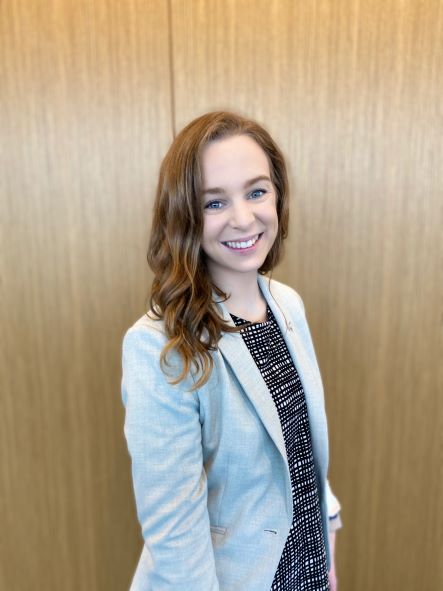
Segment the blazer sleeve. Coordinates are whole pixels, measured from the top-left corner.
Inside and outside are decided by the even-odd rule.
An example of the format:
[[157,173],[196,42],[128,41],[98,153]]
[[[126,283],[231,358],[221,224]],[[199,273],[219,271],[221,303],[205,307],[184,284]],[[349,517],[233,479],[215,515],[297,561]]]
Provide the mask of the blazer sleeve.
[[185,389],[183,382],[175,386],[170,385],[167,378],[160,368],[160,353],[166,341],[162,332],[148,326],[134,327],[127,332],[123,341],[123,364],[122,397],[126,412],[124,429],[132,464],[132,473],[137,512],[146,548],[150,557],[145,590],[172,591],[219,590],[216,574],[207,507],[207,484],[203,461],[198,394]]
[[326,483],[326,490],[327,504],[329,523],[329,531],[333,532],[337,530],[342,527],[341,514],[340,515],[341,508],[340,504],[338,500],[332,491],[328,480]]

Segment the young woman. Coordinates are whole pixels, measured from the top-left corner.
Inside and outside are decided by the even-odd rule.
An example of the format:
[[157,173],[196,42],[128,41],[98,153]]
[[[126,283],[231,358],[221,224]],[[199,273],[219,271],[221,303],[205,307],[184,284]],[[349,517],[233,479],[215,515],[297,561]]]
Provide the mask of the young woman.
[[148,257],[154,275],[149,310],[126,334],[123,345],[123,399],[126,409],[125,433],[131,458],[137,511],[145,543],[131,587],[132,591],[222,591],[319,590],[335,589],[333,554],[334,531],[338,524],[339,506],[327,483],[328,448],[322,384],[301,298],[294,290],[266,276],[278,264],[288,226],[288,180],[283,156],[269,134],[257,123],[229,112],[214,112],[195,119],[175,139],[161,166]]

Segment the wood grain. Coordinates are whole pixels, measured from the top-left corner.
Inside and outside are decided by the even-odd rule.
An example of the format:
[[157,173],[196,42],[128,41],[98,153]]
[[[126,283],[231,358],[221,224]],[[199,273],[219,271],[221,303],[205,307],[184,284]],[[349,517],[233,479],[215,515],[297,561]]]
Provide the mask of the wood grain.
[[171,139],[171,115],[167,16],[166,5],[153,1],[108,2],[11,0],[0,5],[1,109],[2,275],[2,409],[1,449],[2,547],[0,588],[11,590],[127,589],[140,553],[141,539],[135,514],[128,457],[123,435],[123,411],[120,396],[120,348],[123,331],[143,312],[147,281],[145,255],[151,205],[160,159]]

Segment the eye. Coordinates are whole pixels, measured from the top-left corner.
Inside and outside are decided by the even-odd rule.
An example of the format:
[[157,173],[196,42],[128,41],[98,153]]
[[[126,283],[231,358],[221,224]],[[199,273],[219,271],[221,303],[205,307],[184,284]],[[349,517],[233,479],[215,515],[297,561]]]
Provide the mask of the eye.
[[205,204],[204,209],[213,210],[217,210],[223,207],[223,203],[219,200],[212,200]]
[[249,197],[253,199],[257,199],[264,196],[267,192],[265,189],[254,189],[254,190],[250,192]]

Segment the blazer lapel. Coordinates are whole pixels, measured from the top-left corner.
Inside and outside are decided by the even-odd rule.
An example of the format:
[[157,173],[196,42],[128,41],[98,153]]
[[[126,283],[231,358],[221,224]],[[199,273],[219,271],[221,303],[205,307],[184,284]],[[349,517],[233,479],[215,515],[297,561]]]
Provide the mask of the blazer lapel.
[[[259,370],[248,353],[240,333],[225,333],[219,341],[218,346],[221,353],[240,383],[242,387],[254,406],[267,431],[287,463],[286,449],[278,413],[272,398]],[[234,324],[226,308],[223,304],[218,304],[222,313],[224,320],[234,326]]]
[[274,294],[269,291],[269,279],[263,276],[258,276],[259,285],[264,296],[276,319],[302,383],[308,411],[314,456],[323,464],[328,459],[324,457],[325,442],[323,438],[327,438],[327,428],[324,405],[323,387],[318,368],[313,362],[309,355],[306,340],[306,335],[301,334],[294,323],[298,324],[297,319],[294,315],[294,301],[290,301],[280,294],[277,301]]
[[303,344],[301,335],[295,330],[293,314],[294,302],[285,301],[281,296],[276,301],[275,294],[270,291],[267,277],[259,276],[259,284],[262,292],[278,324],[282,334],[300,377],[306,394],[318,391],[319,384],[318,377],[315,371],[306,349],[306,344]]

